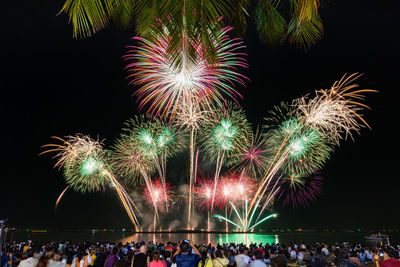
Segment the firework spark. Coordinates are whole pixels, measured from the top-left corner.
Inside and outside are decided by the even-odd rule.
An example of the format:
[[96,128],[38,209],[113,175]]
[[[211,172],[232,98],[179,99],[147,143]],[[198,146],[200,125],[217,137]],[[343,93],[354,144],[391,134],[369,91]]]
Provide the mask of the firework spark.
[[140,100],[140,109],[149,104],[148,112],[153,115],[170,116],[174,117],[180,105],[184,105],[194,99],[199,101],[203,109],[209,109],[215,106],[223,108],[225,101],[222,95],[228,95],[234,99],[240,95],[233,86],[234,82],[243,85],[246,78],[236,70],[241,67],[247,68],[247,64],[243,53],[237,52],[244,47],[242,39],[229,39],[228,34],[230,27],[223,28],[215,35],[213,40],[216,51],[216,62],[209,63],[203,53],[201,42],[197,40],[193,41],[195,51],[195,55],[189,55],[185,48],[186,39],[183,40],[181,52],[172,56],[169,52],[170,38],[167,28],[162,26],[160,31],[153,31],[154,37],[149,40],[138,37],[132,38],[139,41],[140,45],[132,48],[124,58],[133,62],[128,64],[126,68],[131,73],[128,77],[130,84],[142,86],[136,93]]
[[175,188],[168,183],[163,184],[163,183],[160,178],[156,178],[150,182],[150,187],[144,186],[143,187],[143,195],[147,206],[152,207],[161,211],[165,210],[168,205],[168,203],[174,195],[173,188]]
[[335,82],[330,89],[316,91],[316,96],[313,98],[303,97],[294,101],[294,105],[297,113],[301,116],[305,124],[319,129],[329,137],[333,135],[337,143],[343,138],[352,137],[352,131],[358,132],[364,126],[370,127],[358,112],[369,107],[357,100],[365,100],[365,93],[373,92],[377,92],[376,90],[366,89],[358,89],[358,84],[351,84],[361,75],[354,73]]
[[[285,120],[277,131],[282,133],[276,146],[276,153],[267,170],[253,199],[250,205],[249,213],[270,186],[272,180],[288,159],[297,160],[298,157],[305,158],[310,157],[308,163],[302,165],[311,169],[321,165],[326,160],[326,156],[321,157],[317,152],[315,154],[311,153],[307,157],[304,153],[310,152],[309,148],[318,143],[317,141],[329,142],[329,140],[334,140],[338,144],[343,137],[352,136],[352,131],[358,132],[363,125],[368,125],[358,112],[368,107],[364,104],[356,101],[365,99],[364,93],[373,92],[377,92],[375,90],[363,89],[358,89],[358,85],[351,83],[360,76],[356,74],[353,74],[347,77],[345,76],[340,80],[335,82],[330,89],[317,91],[314,98],[303,97],[294,101],[290,113],[284,114]],[[269,194],[260,214],[261,214],[272,197],[276,192],[274,191]],[[328,155],[331,150],[329,143],[326,148]],[[319,147],[316,147],[310,151],[319,151]],[[295,170],[297,166],[292,165]]]
[[204,209],[209,210],[211,207],[212,196],[212,192],[214,185],[214,181],[213,177],[205,177],[204,174],[200,174],[202,176],[197,179],[197,183],[194,187],[194,193],[196,197],[196,201],[195,202],[200,209]]
[[[203,132],[203,143],[206,154],[211,160],[216,162],[216,169],[214,178],[215,180],[213,194],[213,204],[215,197],[216,191],[220,172],[225,162],[228,162],[230,157],[237,151],[243,150],[243,145],[245,142],[245,138],[250,130],[250,125],[248,122],[244,112],[238,105],[234,104],[228,106],[228,108],[219,112],[214,116],[214,120],[210,120],[207,125],[207,126]],[[214,210],[212,206],[210,210]]]
[[83,193],[97,191],[101,190],[110,183],[107,175],[109,170],[105,170],[104,162],[106,162],[106,155],[102,147],[102,142],[100,141],[94,140],[87,136],[79,134],[75,136],[68,136],[65,140],[58,137],[53,137],[53,138],[62,142],[62,144],[49,144],[42,146],[49,149],[41,153],[42,154],[50,152],[57,152],[56,157],[58,159],[54,167],[64,168],[64,176],[67,183],[73,190]]
[[322,186],[322,182],[323,178],[318,175],[314,175],[310,177],[293,174],[291,175],[287,175],[281,179],[279,190],[276,195],[277,200],[282,202],[282,206],[288,206],[291,202],[294,209],[299,205],[305,207],[309,205],[309,202],[316,201],[317,197],[321,192]]
[[247,136],[244,139],[243,148],[237,150],[232,154],[230,162],[227,164],[233,166],[234,169],[239,170],[243,169],[245,173],[255,178],[262,174],[266,171],[268,164],[270,160],[271,153],[268,151],[267,140],[259,130],[258,127],[255,133],[249,131]]
[[49,149],[39,154],[51,152],[57,152],[56,156],[58,159],[54,167],[64,168],[64,176],[66,181],[69,185],[61,194],[57,200],[56,207],[67,189],[71,188],[76,191],[83,193],[88,192],[97,191],[101,188],[105,188],[106,185],[112,186],[116,191],[128,215],[137,230],[138,228],[138,220],[133,209],[137,209],[134,203],[127,193],[114,176],[112,167],[108,163],[108,157],[102,147],[102,142],[96,141],[87,136],[79,134],[75,136],[68,136],[66,140],[58,137],[53,137],[63,143],[61,144],[50,144],[42,146]]

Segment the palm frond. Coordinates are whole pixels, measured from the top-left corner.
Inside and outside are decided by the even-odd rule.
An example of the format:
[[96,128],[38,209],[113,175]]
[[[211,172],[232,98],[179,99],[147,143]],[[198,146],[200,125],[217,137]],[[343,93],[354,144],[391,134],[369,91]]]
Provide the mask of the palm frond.
[[163,5],[163,1],[157,0],[131,0],[135,2],[134,6],[134,10],[137,34],[143,37],[148,38],[153,30],[157,25],[156,21],[167,17],[161,13],[161,6]]
[[250,0],[232,0],[230,13],[225,17],[228,23],[228,25],[232,25],[233,28],[235,33],[242,36],[244,35],[247,29],[247,17],[249,17],[248,9]]
[[280,1],[263,0],[259,0],[256,6],[255,11],[255,19],[260,38],[264,43],[275,45],[281,43],[285,37],[286,34],[287,24],[285,20],[282,15],[278,12],[277,7]]
[[320,5],[320,0],[291,0],[293,15],[288,27],[289,42],[293,43],[306,49],[313,45],[322,38],[323,32],[323,26],[322,21],[318,13],[318,9]]
[[113,4],[110,16],[112,21],[119,25],[120,27],[124,29],[131,25],[132,21],[133,21],[135,5],[136,0],[113,0]]
[[69,23],[72,23],[73,27],[73,38],[85,37],[89,37],[93,34],[104,28],[108,24],[109,20],[108,14],[112,8],[112,0],[66,0],[61,11],[60,12],[66,13],[69,18]]
[[316,43],[316,42],[322,38],[323,32],[323,25],[321,20],[319,16],[315,16],[312,20],[300,20],[296,17],[293,17],[289,23],[288,32],[289,36],[288,38],[289,42],[293,43],[306,49],[306,50]]

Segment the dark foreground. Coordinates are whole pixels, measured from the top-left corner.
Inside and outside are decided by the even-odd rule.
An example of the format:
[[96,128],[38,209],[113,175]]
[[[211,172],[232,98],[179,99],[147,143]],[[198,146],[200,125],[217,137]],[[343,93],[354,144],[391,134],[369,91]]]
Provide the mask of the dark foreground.
[[[400,245],[338,242],[332,243],[324,242],[310,243],[293,241],[285,243],[274,242],[224,243],[195,243],[191,240],[157,241],[99,242],[73,242],[69,241],[57,242],[27,241],[20,242],[12,241],[2,243],[2,249],[1,266],[11,267],[15,266],[28,267],[86,267],[90,266],[99,267],[146,267],[157,267],[162,261],[162,266],[173,267],[189,267],[180,264],[176,255],[187,253],[182,248],[182,244],[186,243],[188,254],[193,254],[193,267],[204,267],[205,261],[209,262],[206,267],[234,266],[239,267],[262,267],[271,266],[276,267],[293,266],[326,267],[331,266],[350,267],[369,266],[373,267],[400,266]],[[149,259],[149,264],[145,263],[141,266],[134,264],[134,258],[139,258],[138,254]],[[111,259],[113,263],[109,266]]]

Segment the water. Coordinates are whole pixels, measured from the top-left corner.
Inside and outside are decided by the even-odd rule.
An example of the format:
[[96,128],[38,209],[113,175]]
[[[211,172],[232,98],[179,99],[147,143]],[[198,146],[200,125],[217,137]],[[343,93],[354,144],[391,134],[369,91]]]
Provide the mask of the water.
[[[317,242],[326,242],[330,243],[341,242],[358,242],[365,243],[364,237],[369,233],[355,232],[292,232],[272,234],[268,234],[250,233],[246,234],[240,233],[175,233],[135,233],[122,231],[120,232],[97,232],[93,233],[89,231],[83,232],[44,232],[40,233],[24,232],[16,232],[7,234],[4,240],[27,241],[25,240],[42,241],[63,241],[67,240],[72,241],[103,242],[108,241],[112,242],[147,241],[156,241],[163,242],[172,241],[177,242],[184,239],[192,240],[195,243],[210,243],[214,244],[221,243],[248,243],[252,242],[261,243],[280,243],[287,244],[291,242],[304,242],[310,244]],[[388,234],[393,244],[398,244],[400,240],[400,232]]]

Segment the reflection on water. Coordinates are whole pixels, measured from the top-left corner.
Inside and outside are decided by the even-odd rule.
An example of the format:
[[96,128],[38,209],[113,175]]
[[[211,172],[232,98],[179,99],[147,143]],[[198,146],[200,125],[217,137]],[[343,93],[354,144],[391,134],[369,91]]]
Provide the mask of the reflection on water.
[[126,237],[120,239],[119,241],[123,243],[134,241],[136,242],[153,240],[153,242],[164,242],[173,241],[177,242],[184,239],[193,241],[193,243],[200,244],[210,243],[214,244],[221,243],[242,243],[246,244],[255,243],[279,243],[279,236],[277,235],[258,234],[250,233],[195,233],[136,233],[136,234]]

